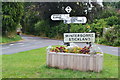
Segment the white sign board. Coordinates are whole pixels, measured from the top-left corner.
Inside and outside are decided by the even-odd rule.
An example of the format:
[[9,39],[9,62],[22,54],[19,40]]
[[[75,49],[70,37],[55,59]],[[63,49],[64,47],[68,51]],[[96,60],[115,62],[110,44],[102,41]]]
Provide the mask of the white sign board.
[[70,14],[53,14],[52,16],[51,14],[51,19],[54,20],[64,20],[70,16]]
[[95,42],[95,33],[64,33],[64,42]]
[[69,17],[64,20],[64,24],[77,23],[86,23],[87,22],[87,18],[85,17]]

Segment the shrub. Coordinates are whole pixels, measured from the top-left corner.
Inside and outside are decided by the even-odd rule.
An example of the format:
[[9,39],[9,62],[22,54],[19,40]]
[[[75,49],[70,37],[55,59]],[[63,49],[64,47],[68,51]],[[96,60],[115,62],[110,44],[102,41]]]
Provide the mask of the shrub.
[[68,28],[67,24],[60,23],[59,25],[55,26],[54,26],[51,28],[50,37],[60,38],[59,39],[63,38],[63,33],[68,32]]
[[43,21],[38,21],[35,25],[35,29],[34,27],[36,35],[47,36],[48,38],[50,27],[51,26],[49,26],[47,21],[41,20]]
[[63,36],[63,33],[68,32],[68,25],[63,23],[60,23],[57,27],[56,25],[57,29],[57,33]]
[[79,25],[74,24],[76,25],[72,24],[71,24],[70,32],[76,33],[74,32],[78,33],[76,32],[81,32],[81,30],[79,30],[84,28]]
[[[120,37],[119,33],[118,34],[119,30],[118,28],[117,30],[118,26],[120,28],[120,25],[114,25],[114,28],[107,31],[105,35],[105,37],[108,41],[113,42],[115,40],[113,39],[118,39],[118,37]],[[118,36],[118,35],[119,35],[119,36]]]
[[117,16],[112,16],[110,17],[105,19],[105,20],[107,23],[107,25],[114,26],[112,25],[117,25],[119,22],[119,20]]
[[56,26],[50,26],[48,22],[49,21],[45,21],[44,20],[37,22],[35,25],[35,30],[37,35],[48,37],[53,38],[60,36],[60,38],[63,37],[63,33],[67,32],[67,25],[62,23],[61,23]]
[[102,39],[101,37],[99,43],[101,44],[105,44],[113,46],[120,46],[120,33],[119,35],[120,29],[120,25],[114,25],[113,29],[111,29],[106,32],[104,37]]
[[105,24],[108,23],[103,19],[98,20],[96,19],[92,25],[91,23],[91,31],[96,33],[100,33],[100,36],[102,36],[103,32],[103,28],[105,27],[109,27]]
[[116,10],[109,9],[108,10],[104,10],[101,15],[100,18],[107,18],[112,16],[116,16],[118,14],[114,11]]
[[[80,33],[89,32],[90,30],[90,25],[88,24],[84,25],[80,24],[71,24],[71,29],[70,27],[71,32],[76,33]],[[89,25],[89,29],[88,27]]]

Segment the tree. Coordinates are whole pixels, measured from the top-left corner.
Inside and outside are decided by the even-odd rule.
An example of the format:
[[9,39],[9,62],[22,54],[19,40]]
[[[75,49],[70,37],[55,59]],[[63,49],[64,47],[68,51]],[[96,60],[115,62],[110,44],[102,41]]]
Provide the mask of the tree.
[[4,36],[8,36],[12,34],[13,35],[15,35],[15,32],[17,28],[17,25],[20,24],[21,18],[23,14],[23,10],[24,6],[23,8],[23,3],[17,2],[3,2],[2,5],[2,10],[3,14],[2,17],[3,15],[2,26],[2,35]]

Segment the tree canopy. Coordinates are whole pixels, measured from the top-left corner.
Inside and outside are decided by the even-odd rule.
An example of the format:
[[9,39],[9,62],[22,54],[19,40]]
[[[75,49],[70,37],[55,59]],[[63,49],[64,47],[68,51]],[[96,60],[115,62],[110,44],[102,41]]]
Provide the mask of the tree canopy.
[[4,2],[2,4],[2,11],[3,15],[1,16],[3,16],[2,23],[2,35],[10,35],[10,33],[14,33],[16,30],[18,24],[20,23],[22,15],[23,15],[23,10],[24,6],[23,8],[23,3],[15,2],[16,3],[12,2],[6,2],[8,3]]

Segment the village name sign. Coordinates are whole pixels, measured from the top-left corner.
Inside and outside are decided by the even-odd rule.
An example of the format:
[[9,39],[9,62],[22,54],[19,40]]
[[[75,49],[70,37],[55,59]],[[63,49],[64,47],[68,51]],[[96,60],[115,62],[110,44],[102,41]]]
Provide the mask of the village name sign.
[[64,42],[95,42],[95,33],[64,33]]

